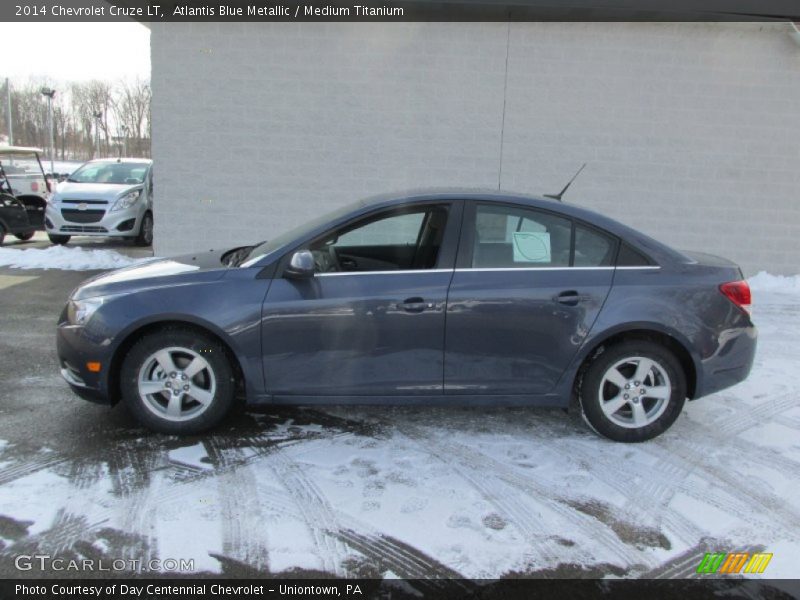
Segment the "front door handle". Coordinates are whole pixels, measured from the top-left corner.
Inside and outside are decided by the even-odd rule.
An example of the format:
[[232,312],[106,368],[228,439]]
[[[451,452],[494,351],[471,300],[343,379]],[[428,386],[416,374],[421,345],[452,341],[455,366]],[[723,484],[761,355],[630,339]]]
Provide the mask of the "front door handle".
[[433,303],[426,303],[424,299],[420,297],[409,298],[398,304],[398,308],[407,312],[416,313],[423,312],[427,308],[433,308]]
[[589,297],[584,295],[580,295],[577,291],[573,290],[568,290],[560,293],[553,299],[560,304],[571,306],[575,306],[579,303],[588,299]]

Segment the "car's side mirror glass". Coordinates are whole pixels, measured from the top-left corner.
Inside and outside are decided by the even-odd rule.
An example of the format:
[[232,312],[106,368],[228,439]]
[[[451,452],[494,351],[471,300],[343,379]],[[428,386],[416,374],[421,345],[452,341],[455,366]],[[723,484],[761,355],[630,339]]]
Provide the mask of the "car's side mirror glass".
[[310,250],[301,250],[294,253],[291,258],[289,264],[284,273],[284,277],[291,279],[305,279],[313,277],[315,272],[315,263],[313,255]]

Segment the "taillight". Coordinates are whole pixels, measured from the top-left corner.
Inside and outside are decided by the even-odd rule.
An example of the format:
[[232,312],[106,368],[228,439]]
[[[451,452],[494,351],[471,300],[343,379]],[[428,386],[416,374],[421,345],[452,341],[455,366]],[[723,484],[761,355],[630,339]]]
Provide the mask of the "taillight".
[[31,191],[36,192],[38,192],[39,188],[38,182],[35,182],[35,181],[31,183]]
[[752,300],[750,287],[745,280],[723,283],[719,287],[720,291],[732,302],[737,306],[749,314],[751,314],[751,308]]

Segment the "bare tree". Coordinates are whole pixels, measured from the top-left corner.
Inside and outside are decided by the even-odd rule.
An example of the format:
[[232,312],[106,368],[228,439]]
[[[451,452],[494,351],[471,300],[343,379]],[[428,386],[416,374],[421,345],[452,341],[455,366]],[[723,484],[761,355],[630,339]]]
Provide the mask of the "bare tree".
[[[128,154],[132,156],[150,156],[150,114],[151,90],[148,80],[121,81],[115,84],[106,81],[68,82],[59,83],[34,79],[23,82],[12,81],[12,117],[14,125],[15,144],[45,147],[49,144],[47,105],[40,93],[41,86],[54,87],[58,92],[53,102],[53,123],[56,150],[61,159],[86,159],[95,157],[95,137],[99,135],[101,156],[116,154],[115,137],[118,141],[121,131],[126,131]],[[8,132],[7,117],[0,118],[0,133]],[[100,113],[101,119],[96,119],[94,115]]]
[[143,147],[146,141],[149,149],[149,137],[146,133],[149,126],[149,112],[151,100],[151,90],[149,82],[139,79],[129,82],[122,81],[118,83],[115,96],[114,115],[119,130],[127,132],[129,154],[143,154]]

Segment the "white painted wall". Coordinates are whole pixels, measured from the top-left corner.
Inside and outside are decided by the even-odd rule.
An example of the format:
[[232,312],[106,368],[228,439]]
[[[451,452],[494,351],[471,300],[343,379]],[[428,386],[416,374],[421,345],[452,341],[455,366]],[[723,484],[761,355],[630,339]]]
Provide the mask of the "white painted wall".
[[368,194],[421,186],[479,186],[536,193],[557,191],[584,161],[590,162],[565,199],[604,212],[675,246],[720,254],[738,261],[749,275],[761,269],[788,274],[800,272],[800,52],[785,24],[515,23],[293,24],[171,23],[152,25],[153,153],[157,168],[156,253],[160,255],[262,240],[317,214]]

